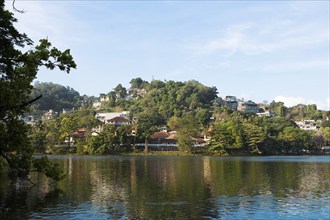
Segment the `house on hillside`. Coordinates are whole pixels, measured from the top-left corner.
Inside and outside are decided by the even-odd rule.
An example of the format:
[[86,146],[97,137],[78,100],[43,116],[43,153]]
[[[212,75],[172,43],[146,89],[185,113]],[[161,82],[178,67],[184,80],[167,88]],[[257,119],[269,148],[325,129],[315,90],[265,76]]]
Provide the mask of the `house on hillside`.
[[139,89],[141,88],[130,88],[128,91],[128,96],[126,98],[127,100],[134,99],[141,97],[143,98],[146,94],[147,93],[145,89],[143,88]]
[[131,124],[131,121],[123,117],[117,117],[119,116],[115,117],[106,121],[108,122],[105,124],[112,124],[116,126],[127,125]]
[[31,125],[35,125],[36,123],[36,122],[33,115],[27,115],[29,116],[24,116],[20,118],[27,124]]
[[[154,150],[173,151],[177,151],[178,149],[177,137],[177,133],[175,131],[169,132],[168,132],[165,130],[157,132],[156,132],[152,134],[148,140],[148,146],[150,150]],[[144,146],[144,144],[139,144],[142,146]]]
[[105,122],[103,123],[108,124],[110,120],[116,117],[120,117],[124,118],[129,119],[130,115],[130,112],[128,111],[125,111],[121,112],[111,112],[101,113],[97,113],[95,116],[95,118],[102,122]]
[[49,111],[44,113],[42,119],[47,120],[51,119],[58,113],[54,112],[51,108]]
[[98,125],[96,129],[95,127],[92,132],[93,137],[94,136],[96,136],[104,129],[102,128],[106,125],[115,125],[116,127],[124,125],[128,125],[132,123],[132,122],[129,117],[130,117],[130,112],[128,111],[125,111],[121,112],[116,112],[102,113],[98,113],[94,116],[97,120]]
[[62,113],[64,114],[69,113],[75,110],[74,108],[63,108]]
[[98,101],[99,102],[93,102],[92,106],[94,107],[92,108],[100,108],[102,105],[102,103]]
[[108,102],[110,100],[108,95],[107,95],[103,93],[101,93],[98,101],[93,102],[92,106],[94,107],[92,108],[97,108],[97,109],[102,107],[102,103],[104,102]]
[[[86,141],[86,137],[85,135],[86,129],[84,128],[80,128],[78,129],[74,132],[73,132],[69,135],[71,136],[65,137],[63,144],[64,143],[66,147],[75,147],[75,145],[77,142],[77,140],[81,140]],[[60,145],[59,146],[60,148]]]
[[99,100],[101,101],[99,102],[108,102],[109,100],[109,96],[103,93],[101,93],[100,96]]
[[314,131],[318,130],[318,126],[317,128],[315,120],[304,120],[300,121],[295,121],[295,122],[301,129],[305,130],[309,130]]
[[255,113],[260,117],[264,117],[262,116],[267,117],[274,117],[275,115],[275,114],[268,111],[264,111],[266,112]]
[[74,139],[75,140],[77,139],[86,140],[85,134],[86,130],[85,128],[80,128],[72,134],[72,136]]
[[238,101],[236,97],[234,96],[226,96],[222,98],[222,104],[225,106],[229,107],[229,109],[236,111],[238,106]]
[[250,100],[246,102],[244,101],[240,101],[238,102],[237,111],[243,112],[254,113],[258,113],[259,111],[259,109],[258,104],[257,104],[254,102]]

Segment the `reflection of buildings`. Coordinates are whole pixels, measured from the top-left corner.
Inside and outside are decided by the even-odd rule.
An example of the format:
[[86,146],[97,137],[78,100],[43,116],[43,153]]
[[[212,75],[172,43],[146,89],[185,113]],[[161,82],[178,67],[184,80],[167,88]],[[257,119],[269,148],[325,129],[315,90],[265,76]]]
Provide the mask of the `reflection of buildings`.
[[309,195],[313,193],[318,193],[316,192],[327,190],[324,188],[325,184],[325,179],[321,178],[322,177],[326,177],[323,175],[329,172],[328,170],[324,170],[323,167],[317,165],[319,164],[312,163],[311,164],[303,166],[301,168],[300,172],[303,172],[304,176],[302,174],[300,180],[299,178],[298,187],[300,189],[295,192],[300,196],[304,197]]
[[[275,203],[274,208],[287,202],[294,202],[296,198],[304,198],[311,195],[315,196],[319,192],[325,192],[329,189],[328,182],[328,165],[324,164],[285,162],[264,162],[258,159],[249,159],[218,157],[154,157],[118,157],[114,159],[108,158],[94,161],[87,163],[88,169],[81,170],[88,173],[90,184],[83,189],[90,189],[90,200],[92,205],[118,219],[122,218],[135,219],[156,219],[162,214],[169,214],[175,205],[178,214],[182,214],[183,219],[189,219],[185,214],[194,212],[197,203],[201,207],[207,207],[207,211],[212,211],[222,209],[224,213],[228,214],[247,207],[254,207],[254,201],[259,208],[267,207],[274,198],[285,202]],[[195,216],[202,215],[204,210],[197,210]],[[181,200],[188,204],[180,205]],[[77,175],[77,181],[81,180]]]
[[[125,202],[123,201],[128,201],[129,188],[127,185],[127,180],[122,176],[116,176],[119,175],[123,175],[120,173],[118,173],[119,167],[111,167],[111,162],[109,159],[109,163],[104,164],[103,161],[99,164],[105,165],[107,166],[100,166],[96,163],[91,164],[92,166],[90,172],[91,190],[90,200],[93,206],[97,207],[100,210],[107,213],[115,219],[119,219],[124,217],[126,213]],[[116,168],[113,170],[110,168]]]
[[[212,182],[212,177],[211,162],[210,157],[203,157],[203,174],[204,180],[208,185],[212,186],[213,180]],[[214,187],[211,187],[211,191],[212,189]]]

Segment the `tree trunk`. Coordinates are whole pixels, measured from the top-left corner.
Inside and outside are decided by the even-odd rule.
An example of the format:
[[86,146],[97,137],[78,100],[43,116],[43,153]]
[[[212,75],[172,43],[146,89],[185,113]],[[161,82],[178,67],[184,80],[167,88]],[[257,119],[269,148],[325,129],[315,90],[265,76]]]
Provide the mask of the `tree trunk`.
[[145,143],[144,152],[147,153],[148,151],[148,139],[145,139]]

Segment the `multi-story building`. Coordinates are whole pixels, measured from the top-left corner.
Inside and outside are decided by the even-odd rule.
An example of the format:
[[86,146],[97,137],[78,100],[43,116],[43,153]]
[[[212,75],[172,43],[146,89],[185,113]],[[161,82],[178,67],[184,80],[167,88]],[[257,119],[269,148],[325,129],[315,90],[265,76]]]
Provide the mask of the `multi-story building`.
[[236,111],[238,106],[238,101],[236,97],[234,96],[227,96],[223,97],[223,105],[227,106],[231,109]]
[[100,96],[100,102],[105,102],[109,101],[109,96],[105,95],[107,94],[101,93]]
[[244,112],[254,113],[258,113],[259,111],[259,109],[258,104],[257,104],[254,102],[250,100],[246,102],[244,101],[240,101],[238,102],[237,111]]

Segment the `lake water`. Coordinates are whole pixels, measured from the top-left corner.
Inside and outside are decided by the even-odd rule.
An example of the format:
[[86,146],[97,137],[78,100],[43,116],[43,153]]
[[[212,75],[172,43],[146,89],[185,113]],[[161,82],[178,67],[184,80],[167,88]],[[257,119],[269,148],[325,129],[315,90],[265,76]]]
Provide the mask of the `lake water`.
[[170,157],[150,156],[146,157],[118,156],[49,156],[51,160],[61,164],[68,177],[54,187],[49,180],[41,174],[32,176],[33,181],[37,183],[38,187],[32,187],[29,183],[9,180],[5,174],[1,173],[0,192],[0,219],[174,219],[313,219],[330,219],[330,156],[232,157]]

